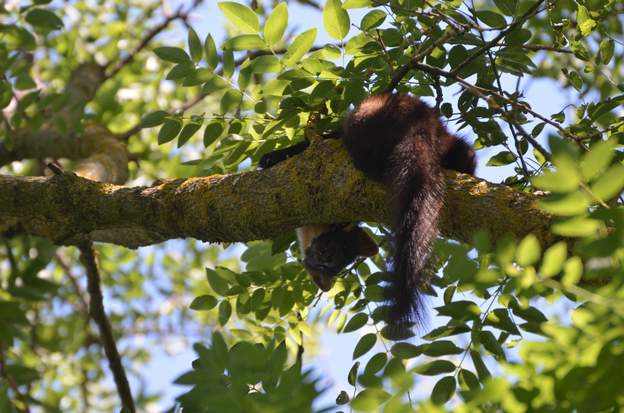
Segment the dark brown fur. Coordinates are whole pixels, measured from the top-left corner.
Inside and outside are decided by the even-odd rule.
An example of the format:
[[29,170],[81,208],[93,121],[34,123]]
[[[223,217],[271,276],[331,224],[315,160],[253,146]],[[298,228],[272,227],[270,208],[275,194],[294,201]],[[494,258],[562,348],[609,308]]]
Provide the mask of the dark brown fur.
[[[438,112],[417,98],[406,94],[386,94],[368,97],[346,117],[342,133],[342,139],[356,166],[370,178],[385,183],[392,194],[392,218],[394,255],[393,262],[393,274],[387,294],[387,299],[391,307],[390,322],[395,325],[408,324],[424,316],[420,291],[428,286],[429,280],[423,273],[423,267],[430,254],[432,243],[436,236],[445,190],[442,168],[473,174],[475,169],[475,153],[471,146],[461,139],[449,133],[440,119]],[[331,288],[334,277],[359,256],[371,256],[377,254],[377,248],[368,235],[354,224],[337,224],[333,225],[309,225],[297,229],[304,265],[314,281],[323,291]],[[305,150],[310,143],[304,142],[264,155],[259,162],[260,167],[267,168]],[[327,138],[340,138],[341,133],[333,133]]]
[[475,168],[474,150],[464,141],[449,133],[441,121],[438,112],[419,99],[406,94],[384,94],[367,98],[348,116],[344,124],[343,141],[353,160],[354,164],[370,178],[382,182],[388,186],[392,195],[392,219],[394,255],[393,260],[393,274],[387,294],[387,298],[391,308],[390,321],[395,324],[411,323],[422,318],[423,314],[420,291],[428,285],[429,280],[422,272],[430,253],[432,244],[437,235],[438,222],[444,198],[445,188],[442,167],[472,174]]

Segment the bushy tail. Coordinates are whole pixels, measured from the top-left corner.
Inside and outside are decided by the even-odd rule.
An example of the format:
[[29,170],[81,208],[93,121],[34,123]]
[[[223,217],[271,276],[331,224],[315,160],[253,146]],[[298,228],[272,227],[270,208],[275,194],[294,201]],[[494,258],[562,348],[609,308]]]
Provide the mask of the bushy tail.
[[[393,262],[393,272],[387,292],[387,298],[390,305],[390,325],[404,325],[415,322],[421,325],[424,315],[421,290],[429,286],[429,276],[423,271],[431,252],[433,242],[437,235],[438,222],[444,198],[445,186],[435,148],[431,147],[430,136],[415,136],[404,139],[394,148],[387,177],[394,195],[393,202],[394,257]],[[422,130],[409,132],[422,134]]]

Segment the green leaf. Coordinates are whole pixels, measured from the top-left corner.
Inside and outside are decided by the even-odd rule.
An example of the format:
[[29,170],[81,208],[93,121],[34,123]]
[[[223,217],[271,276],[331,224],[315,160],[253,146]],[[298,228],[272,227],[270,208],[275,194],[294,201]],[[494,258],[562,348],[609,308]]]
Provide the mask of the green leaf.
[[452,302],[452,299],[456,290],[456,286],[451,286],[444,290],[443,298],[444,304],[448,304]]
[[284,54],[283,61],[285,65],[293,65],[299,62],[302,57],[308,52],[314,43],[317,33],[317,29],[313,28],[306,31],[297,36],[293,42],[288,48],[286,53]]
[[571,218],[563,219],[555,223],[551,227],[551,231],[555,234],[567,237],[585,237],[594,235],[602,226],[602,222],[598,220],[585,217],[573,217]]
[[479,381],[476,375],[470,371],[465,369],[460,369],[458,377],[459,384],[462,390],[475,390],[480,388]]
[[195,298],[190,304],[190,308],[197,311],[205,311],[209,310],[213,308],[217,305],[218,301],[216,298],[210,295],[202,295]]
[[569,258],[564,267],[564,275],[562,279],[563,285],[567,287],[572,285],[576,285],[581,278],[583,274],[583,261],[577,256]]
[[243,4],[232,2],[219,2],[218,6],[226,18],[237,28],[244,33],[259,33],[259,20],[257,14],[250,8]]
[[541,323],[547,321],[547,317],[537,309],[532,307],[522,308],[517,304],[511,306],[513,314],[524,319],[530,322]]
[[583,80],[577,71],[570,69],[565,72],[565,75],[570,83],[577,91],[581,91],[583,84]]
[[191,26],[188,33],[188,40],[187,38],[190,53],[192,60],[197,63],[201,60],[203,54],[203,50],[202,46],[201,41],[198,36],[194,29]]
[[270,45],[275,45],[281,40],[288,24],[288,9],[287,4],[284,2],[275,7],[274,9],[269,17],[268,17],[264,27],[264,32],[265,38]]
[[513,16],[516,14],[516,10],[517,6],[516,0],[494,0],[495,5],[496,5],[501,12],[508,16]]
[[174,66],[169,72],[166,77],[166,79],[171,80],[175,80],[183,78],[190,75],[194,73],[196,69],[193,63],[189,62],[181,63]]
[[233,52],[230,50],[224,50],[222,54],[223,76],[226,78],[230,78],[232,75],[234,71],[235,66],[235,62]]
[[222,134],[224,130],[224,126],[223,121],[217,119],[209,122],[206,126],[204,131],[203,140],[204,146],[207,147],[217,140]]
[[539,204],[541,209],[553,215],[568,216],[578,215],[584,213],[591,203],[588,196],[580,192],[576,192],[569,194],[553,194],[542,200]]
[[554,171],[548,170],[539,176],[532,177],[532,181],[535,186],[541,189],[558,193],[562,193],[571,192],[577,190],[580,182],[580,180],[576,170],[569,168],[561,168]]
[[435,385],[432,391],[431,396],[431,401],[437,404],[441,405],[447,402],[452,397],[454,393],[456,388],[456,384],[454,376],[446,376],[439,380]]
[[391,397],[389,393],[382,389],[378,388],[371,387],[365,389],[356,395],[351,404],[351,408],[362,411],[373,411]]
[[493,11],[484,10],[482,11],[478,11],[475,13],[477,18],[487,25],[491,27],[497,27],[495,28],[503,27],[507,25],[505,18],[501,15]]
[[577,12],[577,21],[582,35],[585,36],[589,35],[592,31],[597,25],[596,21],[592,19],[588,10],[585,6],[579,4]]
[[355,362],[348,374],[348,383],[352,385],[352,386],[355,385],[357,377],[358,370],[360,365],[360,362]]
[[160,145],[168,142],[176,138],[180,131],[182,127],[182,123],[177,119],[167,119],[164,123],[159,132],[158,137],[158,144]]
[[607,38],[605,38],[600,42],[599,51],[600,60],[603,65],[607,65],[613,57],[614,51],[614,40]]
[[163,123],[169,114],[165,111],[159,110],[150,113],[146,115],[141,119],[140,126],[142,128],[148,128],[152,127],[157,126]]
[[445,355],[457,354],[461,354],[464,350],[456,345],[452,342],[448,340],[440,340],[431,343],[424,346],[423,353],[428,356],[433,357],[437,357]]
[[586,181],[590,181],[606,170],[615,154],[615,140],[607,140],[605,141],[600,141],[592,146],[589,152],[585,154],[581,161],[580,166],[581,174]]
[[487,378],[491,377],[491,375],[481,356],[477,351],[470,351],[470,355],[476,370],[479,378],[481,382],[485,381]]
[[436,360],[431,362],[418,366],[413,369],[414,373],[422,375],[426,375],[430,376],[454,372],[456,367],[453,363],[447,360]]
[[229,288],[228,282],[223,278],[213,269],[206,268],[206,275],[208,282],[210,286],[214,292],[221,296],[226,296],[228,292]]
[[218,311],[218,320],[220,325],[223,326],[226,324],[230,317],[232,313],[232,307],[228,300],[224,300],[219,304]]
[[494,310],[489,313],[485,319],[485,324],[490,325],[515,335],[520,335],[519,331],[512,319],[511,319],[507,310],[499,308]]
[[364,374],[371,375],[375,374],[383,369],[387,362],[388,358],[385,352],[379,352],[371,357],[364,370]]
[[497,154],[491,157],[488,161],[486,165],[489,166],[504,166],[514,162],[516,158],[514,154],[509,151],[502,151]]
[[440,307],[435,307],[439,314],[444,316],[448,316],[456,320],[460,320],[470,318],[478,318],[481,312],[479,307],[473,302],[464,300],[460,300]]
[[251,63],[252,67],[254,73],[276,73],[280,71],[281,67],[279,60],[276,56],[270,55],[256,57]]
[[339,393],[339,394],[336,399],[336,404],[341,405],[349,404],[350,398],[347,392],[343,390]]
[[19,324],[24,324],[28,322],[24,312],[20,307],[19,303],[15,301],[0,301],[0,321],[1,321]]
[[516,252],[516,258],[518,262],[521,266],[528,266],[538,261],[540,257],[541,252],[541,248],[539,242],[537,238],[534,234],[529,234],[519,243],[518,248]]
[[182,48],[164,46],[154,49],[154,53],[161,59],[167,61],[175,63],[186,63],[190,62],[190,58],[186,52]]
[[416,357],[422,354],[424,346],[417,346],[410,343],[405,342],[401,342],[393,345],[391,349],[391,352],[394,357],[401,359],[408,359]]
[[620,164],[616,164],[612,166],[599,178],[595,182],[591,187],[591,191],[594,196],[604,202],[608,201],[620,194],[624,185],[624,165]]
[[482,345],[490,352],[496,356],[504,357],[504,352],[500,344],[492,332],[486,330],[480,331],[479,338]]
[[592,106],[589,107],[588,112],[592,121],[596,121],[598,119],[602,116],[608,113],[612,113],[613,109],[618,108],[624,103],[624,94],[622,94],[617,96],[609,98],[599,103],[592,107]]
[[460,334],[466,333],[470,331],[470,328],[464,325],[457,326],[444,326],[436,328],[432,330],[421,338],[428,340],[435,340],[439,338],[447,337]]
[[209,33],[205,40],[204,45],[204,49],[206,57],[206,61],[209,67],[213,69],[217,67],[219,61],[215,41]]
[[561,241],[548,248],[544,254],[544,256],[540,270],[540,274],[546,277],[551,277],[557,275],[562,269],[564,265],[565,261],[567,257],[567,244],[563,241]]
[[375,344],[377,339],[377,335],[373,333],[368,333],[360,338],[353,351],[353,359],[356,359],[361,356],[365,354],[373,348]]
[[181,147],[198,131],[201,126],[201,122],[190,122],[183,127],[180,133],[178,140],[177,147]]
[[323,24],[325,29],[329,36],[337,40],[341,40],[345,38],[349,31],[350,27],[350,21],[348,13],[342,7],[340,0],[327,0],[323,10]]
[[346,0],[343,5],[342,7],[345,9],[363,8],[368,7],[372,7],[373,5],[373,1],[371,0]]
[[203,83],[208,82],[215,78],[214,73],[210,69],[204,68],[199,68],[192,71],[189,75],[185,77],[181,85],[185,87],[197,86]]
[[223,50],[232,50],[236,51],[247,50],[258,50],[265,49],[266,45],[264,41],[261,37],[256,34],[244,34],[228,39],[223,45]]
[[364,16],[361,22],[361,28],[364,32],[375,28],[379,26],[383,23],[386,18],[387,14],[381,10],[373,10]]
[[357,330],[365,325],[368,321],[368,315],[364,313],[358,313],[353,316],[344,327],[343,332],[346,333],[351,332]]
[[63,28],[63,21],[54,13],[48,10],[40,8],[32,8],[27,12],[25,19],[28,23],[36,27],[37,27],[49,30],[57,30]]
[[239,106],[242,100],[242,95],[240,91],[236,90],[230,89],[224,95],[221,100],[220,105],[220,109],[223,114],[233,111]]

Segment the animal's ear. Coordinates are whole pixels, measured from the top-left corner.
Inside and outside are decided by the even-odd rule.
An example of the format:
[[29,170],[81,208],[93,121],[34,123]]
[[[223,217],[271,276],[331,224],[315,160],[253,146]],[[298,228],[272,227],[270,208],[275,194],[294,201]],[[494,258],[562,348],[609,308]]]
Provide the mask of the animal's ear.
[[359,227],[355,227],[351,232],[354,237],[354,241],[357,255],[361,256],[370,257],[375,255],[379,252],[378,247],[374,240],[370,237],[366,231]]

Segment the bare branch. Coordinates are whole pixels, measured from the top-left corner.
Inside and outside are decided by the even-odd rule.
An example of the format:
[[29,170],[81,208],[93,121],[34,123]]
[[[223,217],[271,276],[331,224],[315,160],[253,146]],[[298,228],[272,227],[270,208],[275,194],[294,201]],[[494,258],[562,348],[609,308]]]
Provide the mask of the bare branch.
[[[173,14],[168,16],[160,23],[147,32],[135,49],[119,62],[106,74],[105,79],[108,79],[113,77],[122,69],[129,64],[133,62],[135,58],[142,50],[146,48],[153,39],[155,37],[168,27],[170,23],[180,18],[184,22],[186,21],[190,12],[197,7],[198,3],[196,0],[187,10],[184,10],[182,6]],[[111,64],[110,63],[105,66],[110,68]]]
[[90,241],[80,244],[81,260],[86,270],[87,280],[87,288],[90,298],[89,312],[92,319],[94,320],[98,327],[102,344],[104,348],[119,396],[123,407],[133,413],[136,411],[129,384],[113,334],[111,326],[104,309],[102,292],[100,286],[100,275],[96,262],[93,247]]
[[[21,231],[45,237],[59,244],[77,244],[87,240],[107,242],[132,247],[155,244],[169,239],[190,237],[209,242],[232,242],[271,238],[304,224],[362,221],[388,222],[388,197],[383,186],[367,179],[352,166],[349,156],[338,141],[326,140],[313,145],[301,154],[266,170],[227,175],[172,180],[145,187],[130,188],[85,180],[70,173],[46,178],[0,176],[0,231]],[[449,171],[447,178],[448,194],[441,226],[442,235],[470,243],[477,231],[486,230],[496,239],[510,233],[519,238],[534,232],[546,245],[552,241],[548,231],[551,218],[536,207],[540,197]]]

